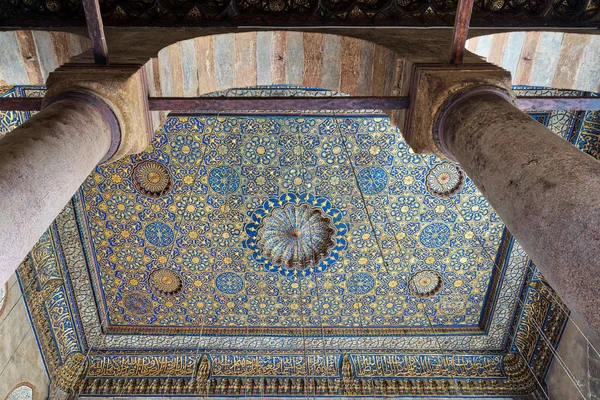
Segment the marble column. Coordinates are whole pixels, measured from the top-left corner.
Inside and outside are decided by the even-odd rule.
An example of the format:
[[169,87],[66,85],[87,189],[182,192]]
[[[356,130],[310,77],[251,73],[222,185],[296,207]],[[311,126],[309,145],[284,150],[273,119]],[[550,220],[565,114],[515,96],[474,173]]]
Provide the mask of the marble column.
[[0,284],[4,283],[19,265],[33,246],[97,164],[111,155],[119,144],[119,123],[109,107],[95,95],[84,92],[66,92],[49,100],[44,109],[0,140],[0,250]]
[[502,89],[483,86],[467,90],[449,101],[440,115],[434,136],[439,150],[458,161],[556,291],[571,309],[576,310],[596,331],[600,333],[600,162],[576,148],[516,108]]

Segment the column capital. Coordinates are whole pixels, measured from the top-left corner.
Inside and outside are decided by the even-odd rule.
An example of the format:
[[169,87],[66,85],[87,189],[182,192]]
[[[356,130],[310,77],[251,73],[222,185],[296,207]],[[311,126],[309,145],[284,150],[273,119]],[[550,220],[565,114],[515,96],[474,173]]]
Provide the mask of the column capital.
[[409,93],[410,99],[410,105],[402,132],[405,139],[415,153],[432,153],[444,158],[452,158],[446,150],[442,148],[439,131],[441,117],[455,101],[467,93],[487,90],[491,93],[505,93],[507,98],[510,98],[511,77],[509,72],[487,63],[454,65],[446,64],[414,64],[411,72]]
[[101,162],[113,162],[127,155],[142,152],[154,138],[154,128],[151,123],[148,102],[148,88],[145,70],[143,65],[122,65],[100,66],[89,64],[67,64],[49,75],[46,85],[47,89],[44,106],[63,99],[77,99],[91,103],[105,116],[113,131],[111,149]]

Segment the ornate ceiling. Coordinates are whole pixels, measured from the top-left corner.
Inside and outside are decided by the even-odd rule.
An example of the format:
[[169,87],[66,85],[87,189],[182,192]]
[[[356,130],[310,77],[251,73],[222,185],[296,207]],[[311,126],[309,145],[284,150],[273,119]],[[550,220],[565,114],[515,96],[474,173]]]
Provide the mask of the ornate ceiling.
[[[146,152],[109,165],[97,167],[20,268],[20,277],[47,366],[66,389],[89,394],[304,394],[419,394],[508,395],[534,390],[550,362],[551,351],[546,341],[540,341],[537,327],[545,330],[550,342],[556,344],[567,317],[563,306],[475,187],[458,166],[432,157],[413,154],[387,118],[375,112],[314,113],[178,115],[170,117]],[[596,156],[597,113],[552,112],[531,115],[569,140]],[[2,114],[2,130],[4,134],[28,115],[21,113]],[[325,93],[278,87],[277,94],[320,95]],[[227,95],[274,93],[270,87],[251,91],[229,91]],[[6,95],[39,94],[28,88],[15,88]]]
[[[110,26],[310,26],[318,25],[435,26],[453,26],[457,1],[414,0],[406,1],[373,1],[369,0],[335,1],[297,0],[292,1],[272,0],[259,2],[248,0],[218,0],[205,2],[158,0],[147,1],[131,0],[100,0],[104,23]],[[476,0],[471,26],[492,27],[558,27],[562,26],[581,27],[596,27],[599,22],[598,11],[600,7],[598,0],[572,1],[532,0],[528,1],[510,0]],[[63,26],[83,26],[85,21],[81,1],[53,0],[0,0],[0,24],[4,26],[36,27]]]

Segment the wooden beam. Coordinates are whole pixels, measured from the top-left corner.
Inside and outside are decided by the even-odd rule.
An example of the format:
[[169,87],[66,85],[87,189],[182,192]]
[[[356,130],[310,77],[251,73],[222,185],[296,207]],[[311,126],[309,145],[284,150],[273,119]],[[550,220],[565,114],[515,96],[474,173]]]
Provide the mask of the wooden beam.
[[108,49],[105,36],[102,19],[100,8],[98,0],[82,0],[88,31],[89,37],[92,43],[92,50],[95,63],[101,65],[109,65]]
[[409,106],[408,98],[404,97],[212,97],[190,98],[151,98],[149,100],[151,111],[166,110],[191,112],[212,111],[247,111],[252,110],[265,111],[304,110],[308,111],[327,110],[382,110],[405,109]]
[[0,111],[37,111],[41,110],[42,102],[42,98],[26,98],[6,97],[2,97],[0,100]]
[[464,53],[473,7],[474,0],[458,0],[458,3],[454,26],[450,60],[450,64],[462,64]]
[[[229,112],[257,110],[262,111],[276,111],[299,110],[313,111],[324,110],[384,110],[407,109],[409,105],[409,99],[404,97],[325,97],[318,98],[298,97],[236,97],[232,98],[220,97],[188,98],[149,98],[150,111],[182,111],[189,112],[218,111]],[[591,110],[595,111],[600,110],[600,96],[594,96],[552,97],[548,96],[532,97],[518,97],[518,106],[521,110],[536,111],[568,110],[575,111]],[[0,111],[40,111],[42,103],[42,98],[25,98],[5,97],[0,99]]]

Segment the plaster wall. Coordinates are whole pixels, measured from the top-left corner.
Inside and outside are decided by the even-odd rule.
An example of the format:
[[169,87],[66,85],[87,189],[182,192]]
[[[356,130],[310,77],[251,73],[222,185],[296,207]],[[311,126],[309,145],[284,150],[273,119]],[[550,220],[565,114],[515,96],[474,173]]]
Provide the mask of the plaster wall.
[[577,399],[596,400],[600,399],[600,356],[597,351],[600,351],[600,339],[575,315],[568,322],[547,375],[546,380],[550,400]]
[[0,315],[0,400],[5,399],[12,390],[24,383],[30,384],[33,388],[33,400],[39,400],[46,399],[49,380],[44,365],[26,309],[21,290],[14,273],[8,281],[8,287],[4,309]]

